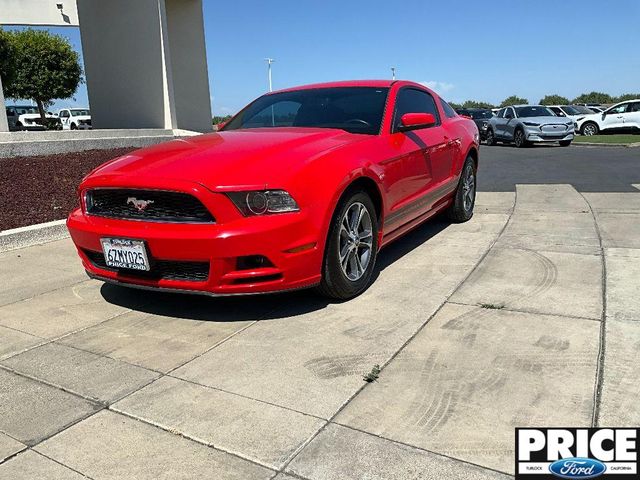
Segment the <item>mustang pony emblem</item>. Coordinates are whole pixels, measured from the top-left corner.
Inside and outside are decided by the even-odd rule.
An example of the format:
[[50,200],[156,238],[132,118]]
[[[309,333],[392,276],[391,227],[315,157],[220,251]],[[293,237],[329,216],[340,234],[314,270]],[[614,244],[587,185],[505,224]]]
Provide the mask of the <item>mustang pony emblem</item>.
[[134,197],[128,197],[126,202],[127,204],[131,204],[140,212],[142,212],[151,204],[155,202],[152,200],[140,200]]

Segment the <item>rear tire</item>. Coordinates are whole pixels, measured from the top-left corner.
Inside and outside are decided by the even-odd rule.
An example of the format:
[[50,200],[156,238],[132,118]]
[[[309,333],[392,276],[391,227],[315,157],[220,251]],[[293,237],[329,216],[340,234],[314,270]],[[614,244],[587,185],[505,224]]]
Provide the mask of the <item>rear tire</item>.
[[523,148],[528,146],[528,143],[525,137],[524,131],[519,128],[515,130],[514,135],[514,145],[518,148]]
[[346,195],[340,202],[334,213],[329,229],[322,268],[322,278],[318,290],[322,295],[339,300],[346,300],[354,297],[362,292],[369,286],[375,268],[378,246],[378,217],[373,203],[369,195],[362,191],[354,191]]
[[77,130],[78,128],[75,123],[72,123],[70,126],[70,130]]
[[472,218],[475,203],[476,189],[476,171],[474,159],[469,156],[465,161],[454,198],[453,202],[447,211],[447,215],[449,219],[456,223],[460,223],[465,222]]
[[495,135],[492,129],[488,129],[486,135],[486,140],[485,138],[486,143],[488,146],[492,146],[496,145],[496,142]]
[[568,141],[561,141],[559,142],[560,146],[565,147],[566,147],[570,146],[572,142],[571,140],[566,140]]
[[594,122],[589,121],[582,125],[581,130],[581,134],[585,136],[591,136],[596,135],[599,133],[599,129],[598,125]]

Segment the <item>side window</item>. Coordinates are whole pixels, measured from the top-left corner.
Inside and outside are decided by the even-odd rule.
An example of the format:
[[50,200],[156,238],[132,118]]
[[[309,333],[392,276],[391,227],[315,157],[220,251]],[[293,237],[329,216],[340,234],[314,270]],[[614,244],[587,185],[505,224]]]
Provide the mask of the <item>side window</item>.
[[9,116],[15,116],[15,110],[12,108],[6,108],[6,115]]
[[499,118],[504,118],[505,112],[506,112],[506,108],[500,109],[496,116]]
[[413,88],[403,88],[398,93],[396,100],[393,128],[394,132],[399,125],[401,117],[407,113],[428,113],[433,114],[436,120],[436,125],[440,125],[440,118],[436,104],[433,97],[427,92]]
[[510,119],[515,118],[515,115],[513,109],[510,107],[505,110],[504,118]]
[[441,99],[440,99],[442,107],[447,118],[452,118],[456,116],[456,112],[455,111],[448,103]]
[[558,116],[564,116],[563,111],[558,107],[547,107],[551,110]]
[[640,102],[634,102],[636,103],[631,103],[629,107],[628,112],[640,112]]
[[618,114],[627,112],[627,110],[630,104],[623,104],[613,108],[606,113],[610,114]]

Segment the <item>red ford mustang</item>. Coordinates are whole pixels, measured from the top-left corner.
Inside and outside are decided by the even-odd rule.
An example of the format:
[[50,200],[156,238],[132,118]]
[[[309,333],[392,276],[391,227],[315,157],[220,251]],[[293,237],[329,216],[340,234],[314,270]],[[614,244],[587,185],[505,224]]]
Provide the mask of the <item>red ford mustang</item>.
[[478,131],[473,121],[459,116],[433,92],[419,84],[403,81],[357,81],[312,85],[266,94],[247,106],[216,133],[174,141],[135,151],[98,167],[85,178],[79,188],[81,206],[70,214],[67,224],[87,273],[94,278],[136,287],[205,293],[215,295],[261,293],[317,286],[325,295],[344,300],[362,292],[371,280],[380,248],[435,214],[445,210],[454,222],[467,221],[473,214],[479,146]]

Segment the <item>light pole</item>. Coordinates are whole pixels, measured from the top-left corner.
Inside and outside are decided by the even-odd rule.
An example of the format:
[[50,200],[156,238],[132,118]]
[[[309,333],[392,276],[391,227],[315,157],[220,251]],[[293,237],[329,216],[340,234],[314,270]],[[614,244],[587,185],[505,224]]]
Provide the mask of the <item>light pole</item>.
[[392,75],[392,80],[396,81],[395,80],[396,78],[395,76],[395,72],[396,68],[395,67],[391,67]]
[[274,63],[275,60],[272,58],[265,58],[266,63],[267,61],[268,67],[268,76],[269,92],[272,92],[272,81],[271,64]]

